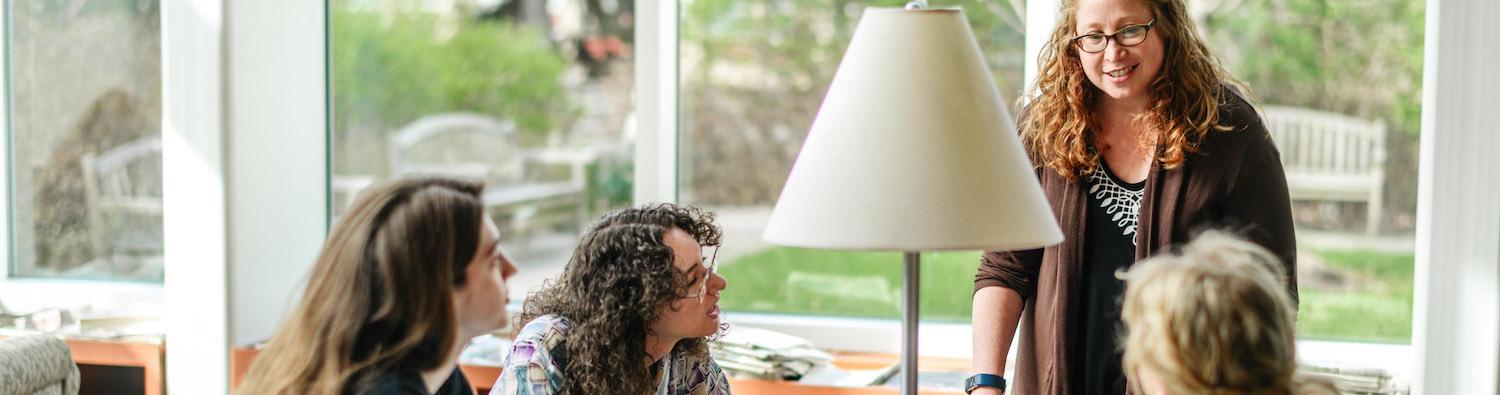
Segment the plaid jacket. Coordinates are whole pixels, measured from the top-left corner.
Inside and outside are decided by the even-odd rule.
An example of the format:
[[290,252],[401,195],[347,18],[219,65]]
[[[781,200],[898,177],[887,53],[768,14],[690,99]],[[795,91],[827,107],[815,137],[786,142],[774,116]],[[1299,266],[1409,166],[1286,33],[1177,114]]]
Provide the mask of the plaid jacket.
[[[566,320],[552,315],[543,315],[529,322],[517,335],[511,350],[502,362],[502,372],[493,387],[491,395],[543,395],[560,394],[566,379],[552,352],[564,341],[569,327]],[[709,357],[696,357],[674,353],[670,356],[671,368],[666,395],[729,395],[730,391],[726,376],[718,365]]]

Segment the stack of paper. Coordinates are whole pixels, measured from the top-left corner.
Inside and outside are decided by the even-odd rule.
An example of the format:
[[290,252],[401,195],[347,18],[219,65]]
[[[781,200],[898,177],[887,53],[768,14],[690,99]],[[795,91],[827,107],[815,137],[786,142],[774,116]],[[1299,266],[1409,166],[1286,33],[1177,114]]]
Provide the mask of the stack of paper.
[[727,335],[711,343],[711,354],[720,367],[733,376],[785,380],[797,380],[816,367],[827,363],[832,360],[832,355],[817,349],[809,340],[777,332],[756,328],[736,327]]
[[1305,364],[1301,367],[1302,373],[1314,376],[1324,377],[1332,380],[1340,392],[1358,394],[1406,394],[1406,389],[1393,385],[1391,375],[1383,369],[1369,368],[1328,367]]
[[468,365],[499,366],[511,349],[513,344],[512,339],[492,334],[485,334],[470,340],[469,344],[463,349],[460,355],[460,363]]

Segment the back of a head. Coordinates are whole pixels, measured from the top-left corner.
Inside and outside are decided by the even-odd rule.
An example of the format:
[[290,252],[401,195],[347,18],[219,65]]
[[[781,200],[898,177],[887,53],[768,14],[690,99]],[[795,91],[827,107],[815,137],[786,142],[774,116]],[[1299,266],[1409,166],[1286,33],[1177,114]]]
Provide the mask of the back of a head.
[[[1236,393],[1241,394],[1281,394],[1300,393],[1294,374],[1296,370],[1294,309],[1284,286],[1285,276],[1275,256],[1262,247],[1223,233],[1207,231],[1176,253],[1165,254],[1140,262],[1122,276],[1127,282],[1122,314],[1126,329],[1123,341],[1125,372],[1135,386],[1158,384],[1172,394]],[[1142,369],[1147,369],[1160,383],[1142,383]]]
[[265,351],[258,356],[239,392],[261,394],[332,394],[356,392],[386,372],[417,371],[438,367],[456,340],[456,321],[452,293],[464,280],[464,268],[478,249],[483,212],[480,183],[441,177],[411,177],[376,184],[363,192],[333,227],[313,267],[301,300],[288,315]]

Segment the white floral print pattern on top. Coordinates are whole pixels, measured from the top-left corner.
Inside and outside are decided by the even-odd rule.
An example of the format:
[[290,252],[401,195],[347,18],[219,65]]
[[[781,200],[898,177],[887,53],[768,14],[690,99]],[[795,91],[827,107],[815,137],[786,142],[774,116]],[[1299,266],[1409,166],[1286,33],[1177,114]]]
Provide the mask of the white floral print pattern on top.
[[1106,212],[1112,216],[1111,220],[1121,229],[1123,235],[1131,236],[1132,244],[1137,245],[1136,231],[1138,222],[1140,204],[1145,190],[1132,191],[1121,185],[1108,175],[1102,163],[1091,173],[1089,193],[1100,202],[1100,207],[1105,208]]

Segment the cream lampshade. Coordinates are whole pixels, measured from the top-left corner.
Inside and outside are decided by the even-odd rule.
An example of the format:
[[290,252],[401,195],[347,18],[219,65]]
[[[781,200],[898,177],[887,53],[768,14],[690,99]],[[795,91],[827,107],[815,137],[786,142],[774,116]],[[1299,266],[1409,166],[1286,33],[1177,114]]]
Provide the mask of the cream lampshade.
[[1002,100],[961,9],[928,9],[866,8],[765,229],[764,239],[779,245],[832,249],[904,251],[906,264],[903,285],[903,393],[915,393],[918,250],[1007,250],[1032,248],[1059,243],[1063,238],[1037,181],[1036,174],[1019,143],[1013,121]]

